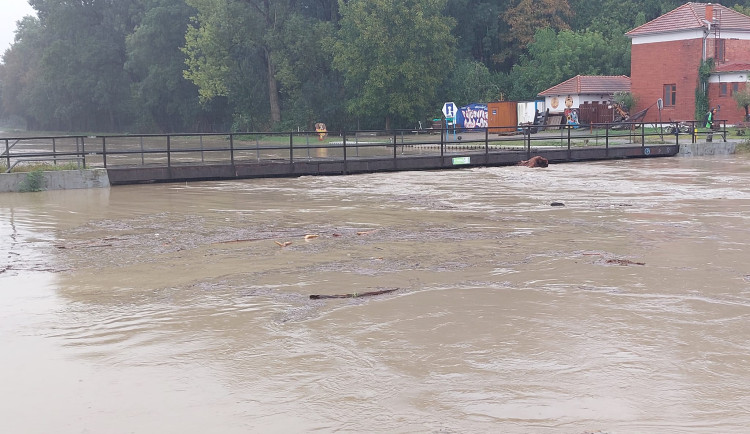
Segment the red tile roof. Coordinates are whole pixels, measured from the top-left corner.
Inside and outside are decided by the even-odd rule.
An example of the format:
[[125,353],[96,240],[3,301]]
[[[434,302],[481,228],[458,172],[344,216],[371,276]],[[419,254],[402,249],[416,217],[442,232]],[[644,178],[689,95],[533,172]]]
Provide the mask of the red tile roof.
[[625,76],[585,76],[579,75],[537,94],[540,96],[546,96],[568,94],[613,94],[618,91],[630,92],[631,88],[631,81],[629,77]]
[[699,29],[705,26],[706,12],[707,6],[711,5],[713,12],[713,24],[718,26],[720,30],[736,30],[750,32],[750,17],[731,9],[718,4],[695,3],[689,2],[661,16],[626,33],[630,37],[650,34]]
[[743,62],[735,62],[717,65],[714,69],[715,72],[743,72],[750,71],[750,62],[747,61]]

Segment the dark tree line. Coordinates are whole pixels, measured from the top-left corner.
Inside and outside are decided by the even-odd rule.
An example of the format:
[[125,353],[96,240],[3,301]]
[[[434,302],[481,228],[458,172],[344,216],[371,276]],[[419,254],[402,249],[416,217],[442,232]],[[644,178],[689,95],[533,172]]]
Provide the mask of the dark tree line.
[[[671,0],[600,0],[594,8],[590,0],[107,0],[29,0],[38,17],[26,17],[17,24],[15,43],[4,53],[0,67],[0,98],[2,117],[23,119],[29,129],[77,132],[178,132],[312,129],[314,122],[325,122],[331,129],[411,127],[440,115],[442,104],[534,99],[538,92],[577,74],[630,75],[629,41],[623,33],[684,3]],[[747,12],[750,0],[717,2]]]

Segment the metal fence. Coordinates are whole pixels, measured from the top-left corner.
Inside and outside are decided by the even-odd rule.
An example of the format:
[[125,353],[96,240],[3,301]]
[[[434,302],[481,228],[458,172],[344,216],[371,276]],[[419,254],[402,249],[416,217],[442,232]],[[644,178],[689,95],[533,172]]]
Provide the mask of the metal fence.
[[[3,148],[0,152],[0,164],[7,173],[19,165],[42,163],[58,165],[64,163],[83,168],[115,168],[119,167],[199,165],[274,162],[293,162],[301,160],[330,160],[399,158],[412,156],[464,154],[478,153],[521,152],[531,155],[535,150],[590,147],[609,147],[690,142],[719,135],[726,141],[726,123],[717,131],[700,130],[692,123],[688,132],[680,131],[675,123],[648,124],[642,123],[537,126],[533,125],[510,127],[513,132],[496,134],[496,127],[464,130],[452,129],[416,129],[385,131],[377,130],[329,132],[324,135],[316,131],[276,132],[241,132],[233,133],[66,136],[45,136],[0,138]],[[677,133],[667,133],[671,129],[677,129]]]

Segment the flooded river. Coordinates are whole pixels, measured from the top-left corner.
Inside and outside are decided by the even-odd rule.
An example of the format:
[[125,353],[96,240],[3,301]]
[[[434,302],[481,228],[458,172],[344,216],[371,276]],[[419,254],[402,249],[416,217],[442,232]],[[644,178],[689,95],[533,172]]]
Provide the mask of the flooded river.
[[[246,433],[250,432],[549,433],[745,433],[750,423],[750,160],[744,156],[728,157],[668,158],[553,165],[546,169],[508,167],[331,177],[123,186],[106,189],[0,194],[0,372],[3,433]],[[311,301],[310,295],[366,295]],[[396,290],[368,297],[367,292]]]

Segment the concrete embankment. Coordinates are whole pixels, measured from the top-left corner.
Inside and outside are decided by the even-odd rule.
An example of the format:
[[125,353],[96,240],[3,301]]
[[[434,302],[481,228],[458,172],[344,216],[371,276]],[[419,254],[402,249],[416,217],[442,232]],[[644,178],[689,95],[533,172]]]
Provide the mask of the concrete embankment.
[[0,174],[0,192],[12,192],[71,189],[96,188],[105,188],[110,186],[108,175],[106,169],[88,169],[84,170],[70,170],[54,171],[32,172],[8,173]]
[[697,156],[720,155],[727,155],[734,154],[738,143],[739,142],[730,140],[726,142],[700,142],[696,143],[680,144],[680,148],[678,156],[688,157]]

